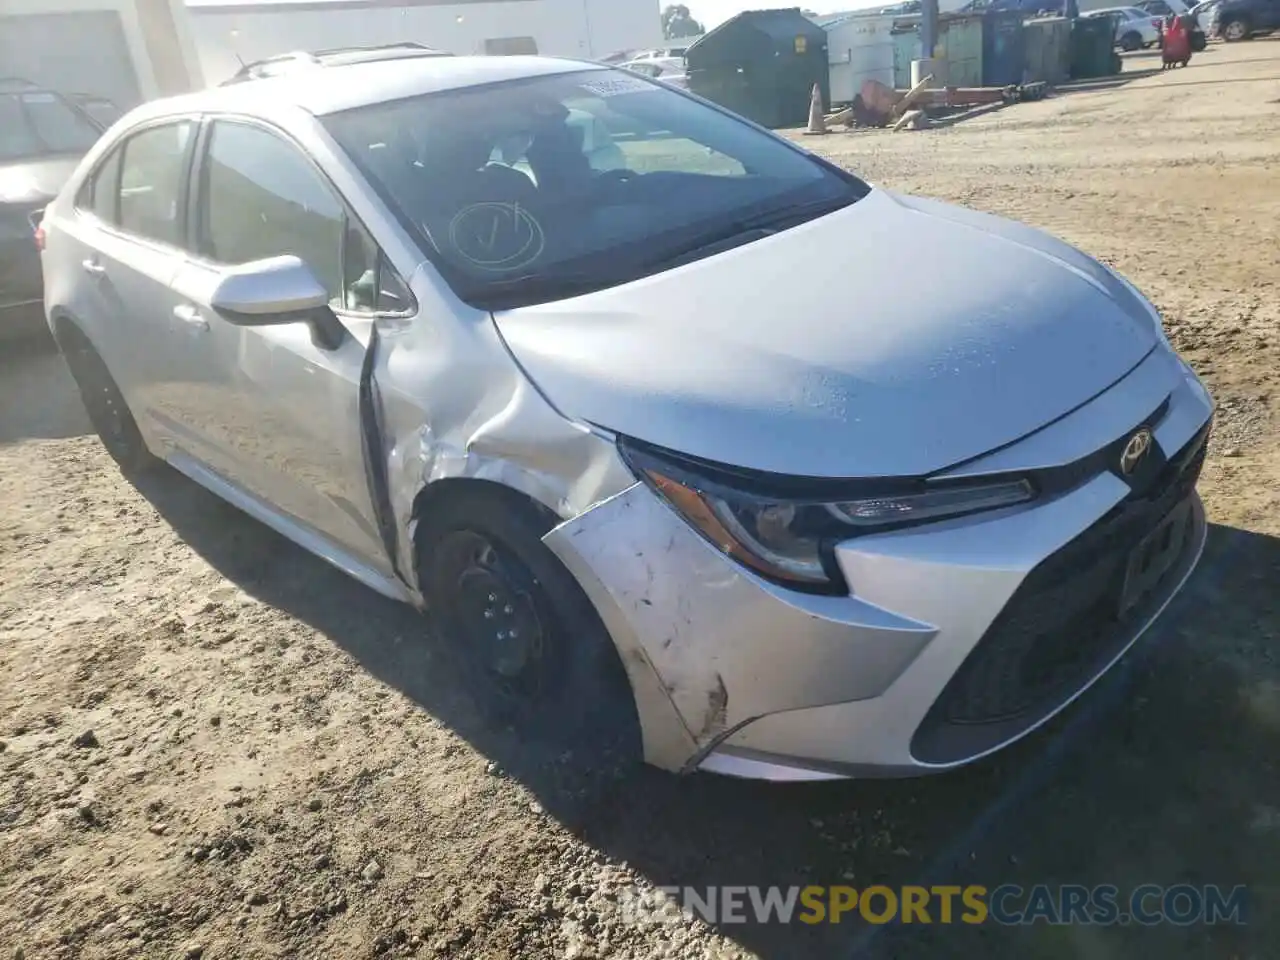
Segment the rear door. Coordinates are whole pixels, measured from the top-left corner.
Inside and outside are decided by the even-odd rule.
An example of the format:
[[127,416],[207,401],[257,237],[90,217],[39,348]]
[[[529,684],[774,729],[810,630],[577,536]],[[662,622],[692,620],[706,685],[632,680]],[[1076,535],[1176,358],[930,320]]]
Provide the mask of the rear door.
[[1262,29],[1271,30],[1280,29],[1280,0],[1258,0],[1257,6],[1258,16],[1257,26]]
[[[199,431],[191,451],[210,469],[274,511],[389,575],[391,570],[375,517],[364,459],[359,385],[375,318],[382,312],[406,313],[411,298],[364,229],[311,159],[281,131],[247,120],[224,118],[211,121],[202,140],[201,155],[194,178],[193,252],[174,283],[192,325],[179,364],[184,421]],[[209,299],[217,280],[229,267],[284,254],[300,256],[332,294],[331,304],[348,334],[334,350],[318,346],[307,323],[252,327],[230,325],[212,309]]]
[[72,248],[69,267],[81,276],[74,308],[122,389],[139,424],[153,439],[172,445],[177,424],[167,407],[168,383],[174,357],[172,280],[184,259],[186,185],[197,123],[192,117],[160,121],[138,129],[102,159],[76,198],[76,213],[63,225]]

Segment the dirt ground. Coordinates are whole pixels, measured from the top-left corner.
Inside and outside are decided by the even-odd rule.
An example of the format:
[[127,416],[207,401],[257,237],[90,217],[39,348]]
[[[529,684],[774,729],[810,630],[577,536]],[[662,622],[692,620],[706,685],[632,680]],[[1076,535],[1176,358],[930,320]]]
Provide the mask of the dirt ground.
[[[1079,707],[1015,749],[960,773],[925,780],[786,787],[645,772],[610,781],[564,767],[531,769],[504,735],[484,733],[434,654],[426,623],[351,582],[174,474],[137,489],[123,481],[91,434],[57,356],[5,356],[0,371],[0,958],[259,957],[622,958],[1061,957],[1280,957],[1276,888],[1280,851],[1280,595],[1280,444],[1275,415],[1280,369],[1280,40],[1208,49],[1186,69],[1012,107],[928,133],[844,133],[803,141],[883,186],[952,200],[1044,227],[1120,268],[1163,309],[1171,338],[1208,380],[1222,407],[1202,487],[1214,525],[1205,564],[1162,626]],[[918,927],[735,925],[626,926],[615,903],[626,885],[921,883],[1248,884],[1251,896],[1246,927]],[[905,265],[893,283],[928,283],[928,264]]]

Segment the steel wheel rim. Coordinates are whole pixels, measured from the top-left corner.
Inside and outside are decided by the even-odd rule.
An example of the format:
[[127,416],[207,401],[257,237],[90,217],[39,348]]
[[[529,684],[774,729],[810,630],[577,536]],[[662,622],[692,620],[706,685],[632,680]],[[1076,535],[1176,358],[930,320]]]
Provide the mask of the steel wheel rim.
[[129,439],[126,411],[118,392],[99,367],[101,361],[91,352],[80,349],[78,367],[87,381],[82,389],[90,419],[105,445],[112,449],[119,450],[127,446]]
[[459,631],[460,651],[468,667],[503,704],[526,708],[542,700],[553,678],[557,652],[550,627],[555,619],[540,596],[539,584],[525,565],[501,544],[474,530],[452,532],[441,545],[446,569],[452,571],[449,584],[448,618]]

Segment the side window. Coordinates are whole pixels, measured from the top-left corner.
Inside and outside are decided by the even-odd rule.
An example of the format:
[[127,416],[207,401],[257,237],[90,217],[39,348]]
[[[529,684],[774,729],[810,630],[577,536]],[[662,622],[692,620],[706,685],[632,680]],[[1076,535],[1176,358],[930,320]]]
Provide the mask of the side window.
[[405,309],[383,306],[382,290],[398,281],[371,238],[346,216],[344,205],[324,179],[293,144],[260,127],[234,122],[214,122],[203,169],[197,232],[198,253],[220,263],[234,265],[281,255],[294,255],[304,260],[327,290],[334,308],[360,312]]
[[335,301],[340,301],[343,288],[342,251],[344,236],[344,211],[341,203],[306,158],[291,144],[261,128],[234,122],[216,122],[213,126],[202,177],[198,237],[198,252],[217,262],[234,265],[290,253],[304,260]]
[[189,120],[146,129],[130,137],[123,146],[118,207],[118,223],[122,229],[142,237],[176,246],[183,246],[182,195],[194,125]]

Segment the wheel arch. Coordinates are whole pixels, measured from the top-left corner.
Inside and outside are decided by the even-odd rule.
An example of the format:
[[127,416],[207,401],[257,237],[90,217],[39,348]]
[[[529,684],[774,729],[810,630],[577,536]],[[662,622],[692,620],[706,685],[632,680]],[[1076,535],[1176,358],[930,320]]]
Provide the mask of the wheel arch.
[[65,333],[69,331],[84,338],[97,351],[96,346],[81,322],[72,311],[62,305],[56,305],[49,308],[49,326],[56,340]]
[[[414,497],[411,513],[412,535],[415,551],[423,546],[419,541],[419,533],[422,519],[427,513],[446,509],[450,500],[460,497],[485,497],[503,501],[517,509],[526,509],[537,515],[540,520],[546,523],[548,531],[561,522],[562,518],[548,505],[527,492],[487,478],[471,476],[449,476],[435,480],[423,486]],[[417,571],[415,566],[414,575],[416,580]]]
[[1253,29],[1251,17],[1247,13],[1241,12],[1232,12],[1219,22],[1218,31],[1224,40],[1231,41],[1226,35],[1227,28],[1233,23],[1240,23],[1243,28],[1243,34],[1237,40],[1248,39]]
[[679,771],[692,753],[695,745],[672,703],[668,691],[639,644],[613,610],[602,609],[596,598],[603,594],[583,581],[583,572],[565,563],[564,556],[548,542],[565,521],[549,505],[530,493],[493,480],[460,476],[439,479],[421,488],[414,499],[411,538],[414,554],[413,578],[419,587],[418,557],[426,545],[420,541],[421,519],[429,511],[448,511],[450,499],[466,496],[488,497],[537,515],[545,531],[542,540],[557,561],[577,583],[587,602],[595,612],[618,658],[629,688],[645,759],[663,769]]

